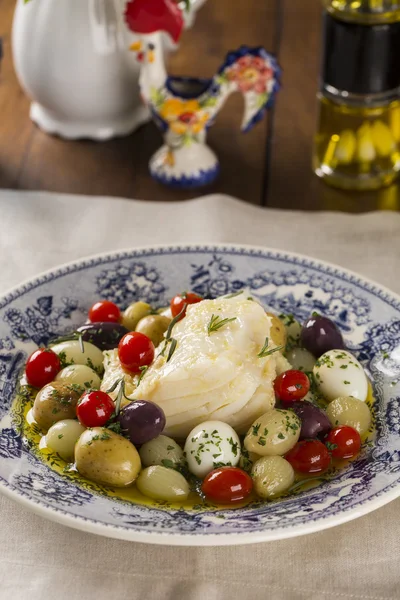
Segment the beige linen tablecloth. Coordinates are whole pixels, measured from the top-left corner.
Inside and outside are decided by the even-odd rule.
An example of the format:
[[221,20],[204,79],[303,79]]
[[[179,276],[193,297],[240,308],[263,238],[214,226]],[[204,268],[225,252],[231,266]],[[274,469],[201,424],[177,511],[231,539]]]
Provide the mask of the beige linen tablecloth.
[[[167,599],[172,600],[232,600],[245,598],[269,600],[310,600],[336,598],[356,600],[400,599],[400,499],[375,512],[340,527],[292,540],[231,548],[172,548],[132,543],[103,538],[70,529],[41,518],[0,495],[0,600],[87,600]],[[308,254],[350,268],[387,286],[400,293],[400,214],[376,213],[361,216],[327,213],[314,214],[260,209],[223,196],[212,196],[184,203],[147,203],[114,199],[2,191],[0,195],[0,292],[39,272],[61,263],[99,252],[157,243],[200,242],[234,242],[261,245]]]

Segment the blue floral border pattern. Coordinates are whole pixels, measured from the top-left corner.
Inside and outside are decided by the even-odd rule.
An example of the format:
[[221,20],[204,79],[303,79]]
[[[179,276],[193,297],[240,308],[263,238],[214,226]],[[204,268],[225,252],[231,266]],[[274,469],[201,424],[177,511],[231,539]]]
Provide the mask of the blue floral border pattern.
[[[381,405],[381,418],[378,424],[378,438],[372,447],[333,480],[325,482],[318,488],[280,501],[227,511],[191,511],[150,508],[107,499],[80,487],[48,469],[38,460],[29,460],[29,449],[24,448],[19,433],[9,425],[0,430],[0,483],[34,503],[70,517],[119,529],[150,533],[209,534],[235,534],[284,529],[325,519],[360,507],[398,487],[400,483],[400,399],[397,382],[390,382],[382,376],[381,361],[395,373],[397,367],[390,354],[400,343],[400,300],[389,292],[350,273],[306,258],[273,251],[249,248],[189,246],[138,250],[89,259],[46,274],[19,288],[0,300],[0,317],[10,330],[0,340],[0,410],[8,410],[15,393],[18,376],[30,344],[44,343],[62,328],[71,327],[79,314],[84,313],[88,307],[79,306],[79,301],[42,293],[41,288],[50,284],[57,286],[57,281],[68,275],[92,270],[92,291],[117,302],[122,307],[134,299],[142,298],[156,304],[164,304],[169,291],[156,265],[157,257],[173,257],[190,254],[190,273],[186,276],[192,289],[206,297],[213,297],[248,287],[253,294],[278,312],[291,312],[301,320],[315,309],[333,318],[344,333],[350,335],[353,349],[374,376],[376,393]],[[251,263],[254,258],[273,263],[272,269],[247,268],[245,278],[235,262],[244,257]],[[374,313],[374,304],[380,301],[390,317],[381,322]],[[38,290],[36,301],[24,307],[24,296]],[[15,459],[22,463],[16,474],[10,465]]]

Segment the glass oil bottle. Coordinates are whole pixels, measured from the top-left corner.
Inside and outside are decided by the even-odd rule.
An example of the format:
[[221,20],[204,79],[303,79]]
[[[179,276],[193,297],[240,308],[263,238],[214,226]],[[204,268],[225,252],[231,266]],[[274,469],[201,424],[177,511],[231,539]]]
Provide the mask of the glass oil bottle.
[[400,170],[400,2],[388,0],[325,0],[327,9],[324,15],[324,49],[321,86],[319,94],[319,119],[313,154],[313,167],[316,174],[330,184],[343,189],[362,190],[377,189],[394,181]]

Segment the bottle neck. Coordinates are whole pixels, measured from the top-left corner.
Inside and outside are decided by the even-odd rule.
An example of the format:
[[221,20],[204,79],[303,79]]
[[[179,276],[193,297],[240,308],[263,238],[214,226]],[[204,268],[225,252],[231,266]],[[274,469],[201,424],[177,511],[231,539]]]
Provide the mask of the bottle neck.
[[322,77],[323,85],[340,92],[350,93],[355,96],[379,96],[389,94],[400,87],[400,23],[367,26],[356,23],[351,23],[336,19],[329,13],[324,14],[324,49],[322,65]]
[[400,0],[359,0],[355,3],[354,0],[322,0],[323,4],[328,12],[333,16],[344,21],[353,22],[366,25],[383,24],[395,23],[400,21]]
[[382,107],[400,99],[400,87],[391,90],[384,93],[374,94],[355,94],[344,90],[340,90],[328,84],[322,84],[321,89],[323,96],[336,103],[354,107]]

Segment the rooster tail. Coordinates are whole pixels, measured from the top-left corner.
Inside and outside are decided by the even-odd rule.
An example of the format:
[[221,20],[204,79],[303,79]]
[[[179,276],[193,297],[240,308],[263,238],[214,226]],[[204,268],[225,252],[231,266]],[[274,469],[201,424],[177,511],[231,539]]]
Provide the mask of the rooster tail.
[[270,54],[262,47],[251,48],[243,45],[236,52],[230,52],[215,78],[215,83],[221,87],[222,95],[226,97],[231,93],[239,91],[243,94],[245,102],[245,110],[241,128],[244,133],[248,131],[259,121],[263,118],[265,111],[273,105],[275,97],[281,86],[281,70],[275,57]]

